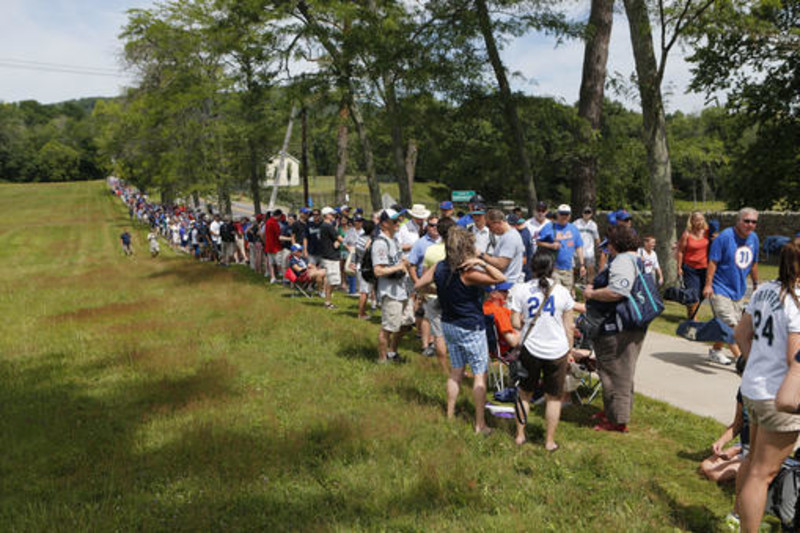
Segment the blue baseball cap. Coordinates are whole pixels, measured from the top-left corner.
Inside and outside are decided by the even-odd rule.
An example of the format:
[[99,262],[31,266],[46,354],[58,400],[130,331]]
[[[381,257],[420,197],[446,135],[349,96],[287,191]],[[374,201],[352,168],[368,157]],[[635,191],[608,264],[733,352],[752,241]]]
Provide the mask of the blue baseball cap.
[[497,291],[508,291],[513,287],[513,283],[509,282],[503,282],[498,284],[486,286],[485,290],[488,292]]
[[440,209],[445,210],[450,210],[454,209],[454,204],[450,201],[444,201],[440,203]]
[[632,219],[632,215],[626,210],[625,209],[621,209],[616,212],[616,219],[619,221],[624,221]]
[[302,245],[296,243],[291,246],[291,251],[293,252],[298,251],[302,251],[303,249]]
[[311,211],[309,208],[305,207],[304,207],[300,209],[300,213],[307,214],[311,213]]

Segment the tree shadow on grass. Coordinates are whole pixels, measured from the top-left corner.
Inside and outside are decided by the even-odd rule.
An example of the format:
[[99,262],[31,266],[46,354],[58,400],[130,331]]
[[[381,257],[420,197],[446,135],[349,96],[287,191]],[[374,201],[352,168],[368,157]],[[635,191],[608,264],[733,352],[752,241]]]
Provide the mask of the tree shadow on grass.
[[377,361],[378,355],[376,342],[356,338],[342,341],[339,346],[336,352],[336,356],[348,359],[356,360]]
[[656,481],[649,482],[649,490],[655,498],[666,503],[670,510],[668,516],[673,525],[683,530],[694,531],[716,531],[719,520],[712,511],[705,506],[695,505],[686,505],[679,502],[672,496]]

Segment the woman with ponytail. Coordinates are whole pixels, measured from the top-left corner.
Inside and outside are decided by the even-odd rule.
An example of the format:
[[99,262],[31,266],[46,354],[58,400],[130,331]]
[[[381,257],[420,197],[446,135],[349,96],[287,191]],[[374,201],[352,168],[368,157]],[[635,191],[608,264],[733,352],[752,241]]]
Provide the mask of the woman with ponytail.
[[740,390],[750,418],[750,452],[743,462],[737,477],[736,510],[741,514],[741,530],[745,532],[757,532],[764,512],[768,486],[779,470],[785,458],[792,453],[800,430],[800,417],[798,407],[800,400],[800,295],[800,245],[791,242],[781,249],[778,280],[761,285],[753,295],[735,330],[735,339],[747,361]]
[[555,439],[555,431],[560,418],[563,389],[573,343],[573,333],[574,329],[573,310],[575,303],[569,291],[551,278],[554,265],[553,255],[548,250],[538,250],[530,261],[533,278],[527,282],[515,285],[510,292],[509,305],[512,312],[512,325],[521,331],[523,346],[520,356],[520,362],[528,375],[518,383],[518,395],[522,404],[517,413],[517,435],[515,441],[519,446],[526,441],[525,431],[531,396],[537,383],[542,379],[546,400],[545,415],[546,425],[545,448],[551,452],[559,449]]

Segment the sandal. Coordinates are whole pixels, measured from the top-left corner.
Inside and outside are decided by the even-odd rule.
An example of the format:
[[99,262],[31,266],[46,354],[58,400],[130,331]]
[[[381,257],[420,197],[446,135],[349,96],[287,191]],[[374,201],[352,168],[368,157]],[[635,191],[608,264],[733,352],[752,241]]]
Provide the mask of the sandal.
[[324,302],[324,307],[328,309],[336,309],[336,307],[334,304],[327,302],[325,304]]

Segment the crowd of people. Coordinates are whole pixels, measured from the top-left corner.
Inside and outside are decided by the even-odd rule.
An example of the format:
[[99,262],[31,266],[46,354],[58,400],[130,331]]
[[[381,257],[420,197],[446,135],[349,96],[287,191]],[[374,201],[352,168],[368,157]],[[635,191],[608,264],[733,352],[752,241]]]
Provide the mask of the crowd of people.
[[[452,201],[441,201],[435,214],[419,203],[406,210],[398,205],[369,215],[349,206],[300,209],[296,214],[279,210],[237,220],[187,208],[158,206],[134,189],[114,180],[112,190],[128,207],[131,219],[147,225],[173,247],[200,259],[226,265],[243,262],[275,283],[288,276],[294,283],[307,283],[323,299],[325,308],[336,309],[331,295],[338,290],[358,298],[358,319],[371,320],[371,311],[381,310],[376,359],[380,365],[404,362],[398,350],[400,338],[416,327],[422,355],[436,358],[446,376],[447,416],[453,418],[463,378],[471,374],[475,411],[474,431],[480,435],[492,432],[485,416],[489,354],[486,327],[496,328],[503,351],[520,346],[519,362],[524,371],[517,383],[519,402],[516,443],[527,442],[525,427],[533,392],[544,392],[546,430],[544,448],[558,450],[555,434],[561,411],[568,365],[574,354],[576,316],[585,313],[588,306],[609,309],[629,296],[639,271],[651,277],[656,287],[664,282],[652,236],[640,236],[633,227],[631,214],[623,209],[608,214],[608,233],[602,241],[591,207],[585,207],[574,221],[570,205],[562,204],[551,214],[543,201],[527,221],[519,208],[509,213],[487,207],[479,194],[472,198],[465,212],[456,215]],[[711,362],[726,365],[736,362],[743,375],[736,420],[712,446],[714,454],[701,467],[710,478],[721,481],[737,479],[737,497],[734,518],[741,516],[743,531],[755,531],[763,513],[767,485],[793,449],[800,426],[800,335],[800,234],[781,250],[779,279],[760,285],[758,274],[759,241],[756,231],[758,211],[742,208],[734,226],[721,230],[715,221],[707,222],[700,211],[691,214],[675,251],[682,285],[710,302],[714,315],[736,331],[729,358],[717,344],[708,351]],[[592,340],[602,387],[603,410],[596,414],[596,431],[628,432],[634,399],[634,372],[647,328],[624,329],[612,312]],[[129,232],[120,237],[125,254],[133,253]],[[724,448],[737,434],[742,435],[741,448]],[[748,276],[755,291],[745,305]],[[699,302],[687,305],[687,315],[693,317]]]

